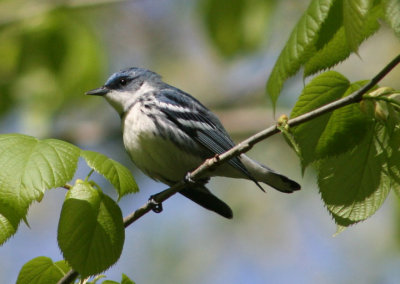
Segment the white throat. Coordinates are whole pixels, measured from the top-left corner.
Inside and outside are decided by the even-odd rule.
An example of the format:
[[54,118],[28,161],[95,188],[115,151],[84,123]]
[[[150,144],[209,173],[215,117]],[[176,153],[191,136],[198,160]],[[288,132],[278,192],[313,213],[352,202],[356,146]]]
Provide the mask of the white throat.
[[146,82],[144,82],[140,87],[140,88],[133,92],[132,91],[128,91],[114,90],[111,91],[105,95],[106,100],[111,104],[117,112],[121,115],[128,110],[129,107],[140,97],[145,94],[149,92],[155,91],[156,89],[155,87]]
[[149,92],[155,91],[156,89],[155,87],[149,84],[147,83],[149,82],[144,82],[140,88],[135,92],[134,96],[136,96],[137,97]]

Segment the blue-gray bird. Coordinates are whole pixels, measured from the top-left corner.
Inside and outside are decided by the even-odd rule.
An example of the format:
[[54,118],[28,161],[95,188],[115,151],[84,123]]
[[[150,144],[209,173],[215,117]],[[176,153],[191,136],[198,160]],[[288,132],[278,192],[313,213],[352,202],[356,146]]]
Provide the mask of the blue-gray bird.
[[[129,68],[113,74],[102,87],[87,92],[86,95],[94,95],[103,96],[119,114],[122,120],[123,140],[126,150],[137,167],[150,177],[171,186],[183,179],[188,172],[195,169],[206,159],[225,152],[235,145],[217,117],[195,98],[181,90],[162,81],[161,76],[149,70],[140,68]],[[232,211],[228,205],[214,195],[204,185],[211,176],[219,176],[249,179],[262,189],[259,182],[264,183],[282,192],[289,193],[301,189],[299,184],[242,154],[217,168],[204,178],[203,183],[183,189],[180,193],[198,204],[227,218],[232,218]]]

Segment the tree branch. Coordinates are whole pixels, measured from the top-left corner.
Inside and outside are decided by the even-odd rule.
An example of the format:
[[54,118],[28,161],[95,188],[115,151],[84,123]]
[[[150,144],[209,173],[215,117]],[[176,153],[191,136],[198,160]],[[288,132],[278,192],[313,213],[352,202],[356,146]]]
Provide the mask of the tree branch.
[[[189,178],[194,181],[198,180],[204,174],[225,162],[250,150],[257,143],[267,138],[280,132],[277,125],[274,125],[260,132],[259,132],[243,141],[224,153],[208,159],[201,164],[198,168],[188,174],[187,178],[179,182],[173,186],[155,195],[154,200],[160,204],[188,185],[186,180]],[[364,94],[365,94],[370,90],[392,70],[396,65],[400,63],[400,53],[374,77],[373,77],[371,81],[360,89],[346,97],[342,98],[312,111],[286,121],[289,126],[295,126],[311,120],[324,114],[353,103],[361,101]],[[129,215],[124,218],[124,226],[127,227],[152,210],[152,204],[149,202],[144,205]],[[75,271],[71,269],[57,284],[64,284],[71,283],[79,274]]]

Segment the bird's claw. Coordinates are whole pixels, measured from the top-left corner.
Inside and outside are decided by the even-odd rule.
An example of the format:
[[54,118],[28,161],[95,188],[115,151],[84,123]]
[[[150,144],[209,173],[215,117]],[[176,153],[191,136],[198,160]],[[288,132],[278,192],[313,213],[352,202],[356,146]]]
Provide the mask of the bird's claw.
[[153,195],[149,198],[148,202],[152,211],[156,213],[160,213],[164,210],[163,209],[162,203],[156,201]]
[[195,181],[191,178],[191,174],[189,173],[187,173],[184,178],[184,182],[188,184],[192,184],[192,185],[196,183],[196,181]]

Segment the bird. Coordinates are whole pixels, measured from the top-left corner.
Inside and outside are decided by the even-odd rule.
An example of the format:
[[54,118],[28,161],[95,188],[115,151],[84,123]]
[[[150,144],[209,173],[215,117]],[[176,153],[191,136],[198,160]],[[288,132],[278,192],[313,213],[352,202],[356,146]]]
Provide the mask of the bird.
[[[223,153],[236,145],[216,115],[190,94],[164,82],[159,74],[144,68],[132,67],[121,70],[111,75],[103,86],[86,92],[86,95],[102,96],[118,113],[121,119],[123,142],[126,150],[131,159],[140,170],[151,178],[171,186],[184,179],[187,173],[195,169],[207,159]],[[203,207],[229,219],[233,217],[232,209],[223,201],[211,192],[206,186],[211,177],[218,176],[247,179],[253,181],[260,189],[264,190],[260,183],[264,183],[277,190],[286,193],[290,193],[302,189],[298,183],[243,154],[241,154],[211,171],[198,182],[180,191],[182,195]]]

